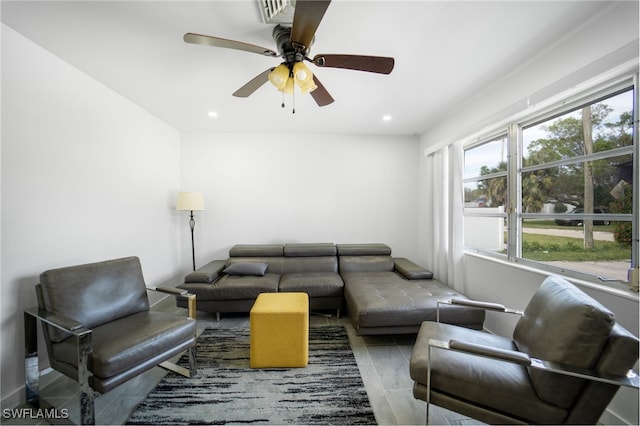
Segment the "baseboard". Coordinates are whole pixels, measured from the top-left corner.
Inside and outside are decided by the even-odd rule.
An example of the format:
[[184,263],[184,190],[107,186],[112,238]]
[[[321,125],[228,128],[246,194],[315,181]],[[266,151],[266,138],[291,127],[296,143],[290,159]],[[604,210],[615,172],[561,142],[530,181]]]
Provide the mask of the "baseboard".
[[598,424],[607,425],[631,425],[631,424],[608,409],[607,408],[601,417],[598,422]]
[[[25,385],[19,386],[19,388],[3,398],[0,402],[2,409],[15,408],[20,407],[26,404],[26,396]],[[51,367],[47,367],[40,371],[40,375],[48,374],[54,371]]]
[[1,399],[1,406],[3,410],[9,408],[16,408],[21,406],[26,403],[25,387],[23,384],[22,386],[8,395]]

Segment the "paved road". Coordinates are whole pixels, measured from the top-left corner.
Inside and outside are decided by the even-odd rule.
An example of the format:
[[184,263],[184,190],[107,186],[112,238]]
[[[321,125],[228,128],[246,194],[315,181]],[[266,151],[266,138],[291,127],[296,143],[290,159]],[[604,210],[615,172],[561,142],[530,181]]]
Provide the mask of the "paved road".
[[[527,228],[523,228],[523,233],[550,235],[569,237],[574,238],[583,238],[584,235],[582,227],[575,229],[557,229]],[[607,241],[614,241],[614,237],[612,232],[600,231],[593,231],[594,240]]]
[[[627,281],[627,271],[630,266],[630,261],[588,262],[549,261],[548,261],[546,263],[570,270],[577,271],[622,281]],[[583,238],[584,235],[582,227],[563,229],[551,229],[529,228],[524,227],[523,233],[539,234],[560,236],[576,238]],[[612,232],[600,231],[594,231],[594,239],[604,241],[614,241],[614,237]]]

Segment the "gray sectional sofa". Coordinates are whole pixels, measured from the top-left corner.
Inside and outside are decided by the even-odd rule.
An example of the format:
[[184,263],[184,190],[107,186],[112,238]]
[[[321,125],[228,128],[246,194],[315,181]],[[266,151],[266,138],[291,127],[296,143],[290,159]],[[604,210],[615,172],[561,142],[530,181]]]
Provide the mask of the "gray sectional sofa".
[[[464,295],[434,279],[432,273],[407,259],[392,257],[390,247],[384,244],[334,244],[330,243],[288,244],[236,245],[230,249],[228,260],[215,260],[187,275],[184,283],[178,287],[197,295],[197,310],[216,313],[219,319],[220,313],[249,312],[259,293],[266,292],[304,292],[309,294],[310,311],[336,310],[338,317],[345,306],[353,326],[359,335],[417,333],[423,321],[436,319],[436,305],[438,300],[454,298],[467,299]],[[485,315],[483,310],[460,305],[440,305],[440,321],[482,330]],[[178,301],[178,306],[186,307],[182,301]]]

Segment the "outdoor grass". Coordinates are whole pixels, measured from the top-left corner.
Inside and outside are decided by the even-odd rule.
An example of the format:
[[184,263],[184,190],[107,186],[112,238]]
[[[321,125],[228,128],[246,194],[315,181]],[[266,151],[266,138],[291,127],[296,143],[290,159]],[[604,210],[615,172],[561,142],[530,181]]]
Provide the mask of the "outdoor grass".
[[529,259],[539,261],[603,261],[626,260],[630,259],[631,255],[630,248],[622,246],[616,242],[600,241],[594,241],[594,248],[591,250],[585,250],[583,246],[583,240],[584,239],[523,233],[523,257]]

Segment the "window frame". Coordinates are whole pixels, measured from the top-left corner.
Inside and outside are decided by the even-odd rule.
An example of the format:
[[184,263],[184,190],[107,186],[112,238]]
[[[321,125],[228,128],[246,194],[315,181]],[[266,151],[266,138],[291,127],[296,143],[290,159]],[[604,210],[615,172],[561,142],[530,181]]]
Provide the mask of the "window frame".
[[[633,201],[631,214],[606,214],[606,219],[628,221],[632,222],[631,262],[628,268],[638,268],[640,223],[638,218],[640,201],[638,197],[640,184],[638,160],[640,160],[638,119],[639,101],[638,72],[620,77],[614,80],[558,98],[546,107],[532,112],[522,114],[505,121],[471,142],[463,143],[463,150],[466,156],[467,151],[507,135],[507,171],[462,179],[463,185],[495,177],[507,176],[507,193],[504,213],[468,213],[463,210],[463,217],[506,217],[506,254],[488,251],[465,245],[464,252],[475,252],[551,273],[560,273],[569,277],[613,287],[629,289],[629,282],[614,282],[589,274],[566,269],[539,261],[522,258],[522,228],[523,218],[555,219],[559,214],[547,213],[522,213],[522,177],[523,173],[567,165],[611,158],[621,155],[633,155]],[[585,106],[595,104],[629,90],[633,91],[633,114],[632,145],[536,165],[522,166],[524,157],[523,130],[549,121]],[[604,218],[603,214],[586,214],[579,216],[585,219]]]

